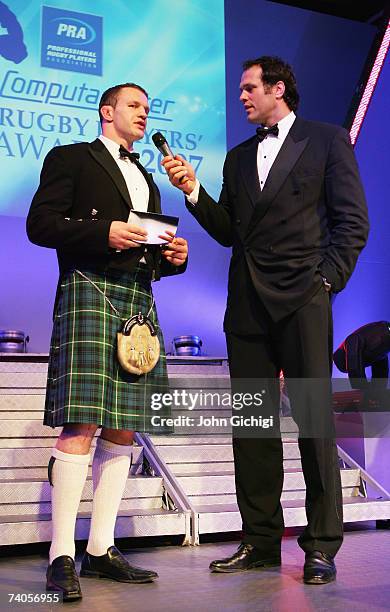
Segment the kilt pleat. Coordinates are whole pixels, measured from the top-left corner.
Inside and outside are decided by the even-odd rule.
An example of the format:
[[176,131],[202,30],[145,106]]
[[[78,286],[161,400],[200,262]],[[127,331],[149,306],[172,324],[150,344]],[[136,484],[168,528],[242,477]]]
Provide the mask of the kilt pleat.
[[[93,285],[74,270],[62,276],[55,313],[49,360],[44,420],[44,424],[54,427],[70,423],[93,423],[106,428],[154,433],[168,433],[172,428],[152,425],[151,418],[157,414],[151,408],[151,394],[168,392],[168,380],[163,336],[159,324],[155,304],[149,316],[155,326],[160,343],[161,352],[159,361],[150,373],[139,376],[126,372],[120,365],[117,358],[117,332],[121,330],[123,321],[140,312],[145,315],[149,312],[153,299],[150,276],[146,267],[139,266],[133,273],[112,271],[101,273],[83,270],[83,274],[96,284],[120,313],[121,319],[117,316],[109,304]],[[169,408],[163,408],[157,413],[161,417],[170,417]]]

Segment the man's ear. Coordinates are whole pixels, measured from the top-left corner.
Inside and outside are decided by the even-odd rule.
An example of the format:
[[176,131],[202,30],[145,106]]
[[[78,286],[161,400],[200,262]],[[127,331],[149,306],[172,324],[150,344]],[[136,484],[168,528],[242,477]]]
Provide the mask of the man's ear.
[[285,83],[282,81],[278,81],[274,86],[274,92],[277,99],[282,99],[285,93]]
[[111,122],[112,120],[113,111],[113,107],[110,105],[103,105],[100,110],[101,115],[105,121]]

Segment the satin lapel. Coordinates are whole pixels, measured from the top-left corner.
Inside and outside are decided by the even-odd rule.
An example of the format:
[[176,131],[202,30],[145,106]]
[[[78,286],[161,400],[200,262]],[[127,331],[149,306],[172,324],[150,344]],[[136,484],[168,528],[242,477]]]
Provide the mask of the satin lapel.
[[248,145],[244,147],[239,156],[239,162],[240,172],[250,200],[254,208],[261,196],[257,166],[257,158],[258,140],[256,136]]
[[257,203],[251,221],[250,227],[253,227],[253,223],[258,222],[266,213],[288,176],[294,166],[302,154],[309,140],[309,136],[298,141],[294,136],[293,128],[287,136],[272,166],[262,191],[261,198]]
[[89,151],[91,155],[103,168],[110,176],[129,208],[133,208],[130,196],[123,176],[118,166],[110,153],[101,141],[98,139],[90,144]]
[[151,212],[161,213],[160,199],[157,191],[156,186],[150,173],[148,173],[141,163],[137,162],[136,163],[137,166],[142,173],[144,177],[147,182],[149,188],[149,192],[148,211]]

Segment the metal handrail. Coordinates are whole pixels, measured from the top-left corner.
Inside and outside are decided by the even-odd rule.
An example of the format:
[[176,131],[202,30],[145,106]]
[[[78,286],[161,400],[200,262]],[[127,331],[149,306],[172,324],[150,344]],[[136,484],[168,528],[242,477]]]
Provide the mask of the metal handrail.
[[161,457],[153,442],[148,434],[136,432],[135,439],[138,444],[143,447],[146,457],[155,473],[163,479],[165,490],[174,502],[177,510],[185,514],[185,521],[186,531],[183,545],[194,545],[199,543],[197,514],[188,497],[178,480],[169,467]]
[[337,450],[339,456],[345,464],[352,468],[359,469],[361,478],[367,484],[373,487],[385,499],[390,500],[390,493],[385,489],[362,467],[347,453],[339,446],[337,444]]

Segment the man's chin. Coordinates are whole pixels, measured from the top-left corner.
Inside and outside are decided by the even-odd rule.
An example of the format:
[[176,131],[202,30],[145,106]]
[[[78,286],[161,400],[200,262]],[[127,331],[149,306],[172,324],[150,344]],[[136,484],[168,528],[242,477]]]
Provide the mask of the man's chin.
[[259,120],[253,115],[249,114],[247,114],[247,121],[252,124],[259,124]]
[[144,137],[145,131],[141,129],[134,131],[133,139],[136,141],[140,140]]
[[248,109],[250,110],[246,111],[246,117],[248,122],[253,123],[258,123],[258,121],[256,117],[256,112],[255,114],[254,109]]

